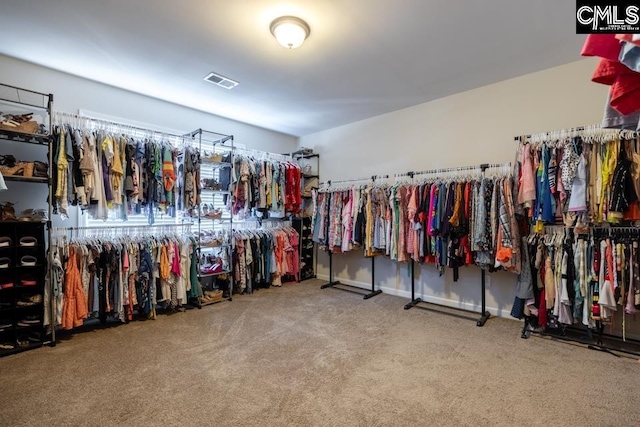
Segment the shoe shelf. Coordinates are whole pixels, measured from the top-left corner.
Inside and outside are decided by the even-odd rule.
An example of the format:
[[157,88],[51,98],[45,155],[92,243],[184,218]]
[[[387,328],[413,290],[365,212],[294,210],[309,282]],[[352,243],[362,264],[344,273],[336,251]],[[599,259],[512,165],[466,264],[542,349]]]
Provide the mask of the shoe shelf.
[[201,190],[213,194],[226,195],[230,195],[231,193],[230,191],[216,190],[204,188]]
[[[11,354],[39,347],[45,344],[44,315],[44,280],[47,269],[45,247],[42,243],[46,238],[46,223],[32,222],[10,221],[12,222],[0,222],[0,237],[8,237],[13,242],[19,242],[21,238],[29,237],[37,239],[36,246],[25,246],[13,245],[0,247],[0,257],[9,259],[9,267],[0,269],[0,284],[10,284],[13,286],[0,290],[0,325],[12,325],[0,331],[0,356]],[[20,265],[21,259],[26,256],[33,257],[36,264],[26,266]],[[21,281],[34,281],[33,285],[22,286]]]
[[[197,222],[198,259],[197,272],[205,295],[209,293],[222,291],[222,300],[232,300],[233,280],[232,267],[233,242],[231,238],[233,219],[228,209],[227,203],[232,192],[220,185],[221,176],[233,174],[233,136],[198,129],[190,134],[187,142],[198,149],[200,156],[201,204],[196,208],[197,214],[193,219]],[[213,302],[208,296],[199,298],[200,307],[220,302],[217,297]],[[223,270],[207,273],[206,268],[220,262],[217,267]],[[206,246],[214,240],[218,243],[214,246]],[[211,217],[214,210],[217,218]],[[221,277],[226,274],[228,279]]]
[[200,306],[206,306],[215,304],[219,303],[223,301],[222,299],[218,300],[203,300],[200,302]]
[[231,274],[232,271],[230,270],[225,270],[223,271],[211,273],[200,273],[199,272],[198,277],[202,278],[215,277],[221,275],[227,274]]
[[[0,257],[11,258],[10,268],[0,270],[0,284],[12,283],[14,287],[0,290],[0,302],[11,302],[13,310],[9,320],[4,312],[0,313],[0,325],[5,321],[11,321],[12,325],[10,332],[0,332],[0,356],[39,347],[48,341],[55,342],[55,330],[48,337],[44,328],[44,309],[45,279],[48,267],[46,248],[51,246],[50,237],[50,220],[52,213],[52,158],[52,121],[53,95],[0,83],[0,111],[4,111],[0,119],[0,140],[8,142],[0,144],[0,155],[15,158],[16,163],[39,161],[46,164],[46,177],[44,168],[38,170],[42,173],[37,176],[3,175],[8,188],[2,199],[15,205],[14,209],[3,207],[2,218],[11,218],[13,213],[19,220],[0,221],[0,237],[10,237],[13,244],[0,248]],[[48,149],[42,153],[42,158],[30,157],[41,151],[20,144],[40,145]],[[17,243],[24,237],[35,237],[35,246],[22,246]],[[21,258],[28,255],[36,258],[33,265],[21,265]],[[27,190],[15,182],[45,184]],[[43,211],[36,221],[27,211]],[[33,324],[19,325],[25,321],[38,321]],[[36,283],[23,286],[21,281]],[[53,306],[50,313],[56,313]]]
[[311,226],[312,196],[311,191],[318,188],[320,175],[319,164],[320,159],[319,154],[302,151],[300,152],[291,153],[294,158],[300,165],[303,169],[301,185],[302,208],[300,213],[293,224],[300,236],[299,248],[300,270],[300,281],[311,279],[316,277],[317,265],[317,249],[312,239]]
[[49,135],[43,134],[33,134],[18,132],[12,132],[5,129],[0,129],[0,140],[3,140],[15,142],[33,144],[47,146],[50,138]]
[[202,163],[204,165],[211,166],[215,168],[228,168],[232,167],[232,164],[229,162],[219,162],[209,161],[203,160]]
[[30,177],[16,176],[11,175],[2,177],[7,181],[22,182],[39,183],[48,184],[49,182],[49,178],[37,177]]

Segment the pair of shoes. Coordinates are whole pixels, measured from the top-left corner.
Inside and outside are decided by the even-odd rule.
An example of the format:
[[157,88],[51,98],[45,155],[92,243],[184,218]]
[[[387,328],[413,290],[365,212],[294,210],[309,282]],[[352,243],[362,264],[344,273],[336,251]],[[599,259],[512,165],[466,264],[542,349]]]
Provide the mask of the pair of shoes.
[[32,275],[25,275],[21,277],[20,281],[20,285],[28,287],[29,286],[35,286],[39,283],[36,277]]
[[6,343],[0,343],[0,350],[11,350],[15,348],[15,345],[11,344],[12,343],[8,343],[4,342]]
[[29,222],[47,222],[47,212],[43,209],[27,209],[22,212],[21,216],[17,218],[18,221]]
[[24,267],[32,266],[36,266],[39,260],[35,257],[30,255],[26,255],[21,258],[20,263],[21,266],[26,266]]
[[223,292],[219,290],[214,290],[210,291],[208,290],[204,290],[204,295],[202,298],[202,302],[218,302],[222,300],[222,294]]
[[10,320],[0,320],[0,331],[4,331],[8,329],[12,328],[13,324]]
[[210,274],[221,273],[223,270],[223,264],[222,259],[218,258],[214,261],[214,262],[208,265],[205,265],[200,268],[202,274]]
[[36,238],[31,236],[22,236],[19,241],[19,245],[22,247],[33,247],[37,246],[37,242],[38,243]]
[[222,154],[216,153],[204,153],[202,160],[205,162],[219,163],[222,162],[222,158],[223,158]]
[[49,167],[48,164],[40,161],[34,161],[33,164],[34,164],[33,177],[44,178],[48,178],[48,171]]
[[17,306],[23,307],[34,306],[42,303],[43,299],[42,295],[40,294],[36,294],[29,297],[25,297],[20,299],[16,304],[17,304]]
[[35,166],[33,162],[18,162],[15,166],[11,167],[0,166],[0,172],[4,177],[10,176],[14,176],[33,177]]
[[[20,260],[20,266],[27,267],[32,267],[37,265],[38,261],[36,257],[29,255],[24,255]],[[0,269],[7,269],[11,267],[12,261],[9,257],[0,257]]]
[[218,209],[211,210],[206,213],[205,213],[204,217],[208,219],[221,219],[223,215],[223,214],[222,210],[218,208]]
[[18,326],[27,327],[28,327],[40,324],[42,320],[39,316],[35,315],[29,315],[31,316],[26,316],[22,319],[17,322]]
[[202,189],[218,191],[222,189],[221,184],[214,178],[205,178],[201,180],[201,185]]

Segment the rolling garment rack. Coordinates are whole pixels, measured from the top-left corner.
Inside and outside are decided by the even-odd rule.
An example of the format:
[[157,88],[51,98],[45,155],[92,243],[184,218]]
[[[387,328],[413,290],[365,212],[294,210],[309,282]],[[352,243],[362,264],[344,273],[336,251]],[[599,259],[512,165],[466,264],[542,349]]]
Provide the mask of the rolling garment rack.
[[[521,338],[527,339],[533,334],[559,341],[570,342],[586,345],[590,349],[612,354],[618,356],[615,352],[623,353],[634,356],[640,356],[640,340],[626,337],[623,332],[623,337],[614,334],[604,333],[605,325],[601,320],[597,320],[594,335],[594,329],[571,325],[559,324],[558,329],[540,330],[529,329],[526,320],[521,331]],[[610,238],[618,236],[625,238],[631,238],[640,239],[640,228],[636,227],[622,226],[618,226],[610,227],[590,227],[590,232],[588,236],[592,236],[598,238]],[[545,226],[545,235],[552,228],[568,232],[568,236],[573,241],[575,227],[566,227],[562,225],[557,225],[553,226]],[[614,346],[605,344],[605,340],[618,343],[620,345]],[[622,310],[623,316],[629,316]],[[625,319],[623,318],[623,326]]]
[[[367,293],[361,293],[364,289],[359,287],[342,283],[339,280],[334,282],[332,254],[331,250],[327,247],[327,251],[329,258],[329,282],[321,286],[321,289],[332,288],[364,296],[362,298],[366,300],[382,293],[381,289],[375,290],[375,256],[368,257],[371,259],[371,291]],[[333,184],[339,183],[344,184],[348,183],[365,182],[371,181],[374,184],[377,178],[384,179],[389,178],[389,175],[380,176],[374,175],[369,178],[332,181],[330,180],[325,183],[320,183],[320,188],[324,184],[329,187]]]
[[[475,311],[462,308],[449,306],[425,301],[415,296],[415,262],[412,256],[410,264],[411,278],[411,301],[404,306],[404,310],[408,310],[415,307],[425,310],[444,314],[464,319],[475,321],[478,327],[483,327],[490,317],[490,313],[486,309],[486,273],[485,269],[481,269],[481,310],[479,313]],[[452,172],[480,170],[484,176],[486,170],[490,168],[501,168],[511,164],[495,164],[484,164],[473,166],[458,167],[411,172],[396,175],[396,177],[408,176],[413,180],[414,176],[419,175],[436,174]],[[454,310],[460,313],[446,311],[437,309],[431,306],[441,307],[447,310]],[[481,316],[478,319],[477,315]]]
[[[564,342],[584,345],[589,349],[608,353],[620,358],[619,352],[631,356],[640,356],[640,340],[619,335],[604,333],[605,326],[601,320],[596,321],[595,335],[594,329],[571,325],[560,324],[557,329],[549,328],[545,325],[539,329],[528,328],[526,317],[520,337],[527,340],[532,334],[549,339]],[[628,129],[602,128],[600,124],[589,125],[514,137],[514,141],[520,144],[553,142],[580,136],[587,143],[594,141],[602,143],[607,136],[612,141],[618,138],[632,139],[640,138],[640,132]],[[600,226],[588,225],[589,236],[611,238],[621,234],[625,237],[634,237],[640,235],[640,227],[630,226]],[[562,224],[550,225],[545,226],[545,234],[552,228],[564,229],[573,235],[575,227],[566,227]],[[628,315],[622,309],[623,323]]]

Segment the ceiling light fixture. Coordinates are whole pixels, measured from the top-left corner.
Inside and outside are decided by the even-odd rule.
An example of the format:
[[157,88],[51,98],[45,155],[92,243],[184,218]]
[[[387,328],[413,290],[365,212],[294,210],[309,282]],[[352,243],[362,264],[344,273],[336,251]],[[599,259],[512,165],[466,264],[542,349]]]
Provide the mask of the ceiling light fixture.
[[281,46],[290,49],[299,48],[310,34],[310,27],[306,22],[299,18],[291,16],[284,16],[274,20],[271,24],[270,28],[271,32]]

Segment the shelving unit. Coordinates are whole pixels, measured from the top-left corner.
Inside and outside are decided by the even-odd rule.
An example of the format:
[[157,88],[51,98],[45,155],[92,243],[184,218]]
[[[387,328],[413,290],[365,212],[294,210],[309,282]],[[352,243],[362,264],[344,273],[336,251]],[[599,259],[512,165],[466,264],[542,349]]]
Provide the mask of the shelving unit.
[[[45,277],[47,268],[45,247],[46,231],[46,224],[33,222],[14,222],[0,222],[0,237],[8,237],[12,240],[9,246],[0,247],[0,302],[0,356],[11,354],[39,347],[45,343],[44,315],[44,299]],[[27,236],[34,237],[38,243],[34,246],[21,246],[20,239]],[[27,256],[37,259],[35,265],[21,265]]]
[[312,239],[311,225],[313,208],[311,190],[318,188],[319,180],[319,154],[315,154],[306,152],[295,152],[291,154],[303,169],[301,184],[301,191],[303,204],[300,216],[292,221],[294,228],[298,231],[300,238],[299,252],[301,269],[300,274],[300,281],[316,278],[317,266],[317,249]]
[[[201,162],[200,167],[201,190],[198,196],[199,204],[197,208],[198,276],[205,293],[210,292],[223,291],[222,299],[226,298],[231,302],[233,289],[232,259],[233,249],[232,229],[233,219],[229,208],[231,200],[231,178],[233,174],[233,136],[199,129],[188,135],[191,144],[199,150]],[[229,188],[217,188],[221,183],[221,177],[224,173],[228,175]],[[209,300],[205,298],[199,302],[200,306],[212,304],[220,301],[220,299]],[[220,210],[221,215],[217,218],[212,217],[210,212]],[[216,188],[207,188],[203,183],[215,183]]]
[[[0,268],[0,356],[39,347],[46,343],[55,343],[55,328],[48,335],[44,328],[45,278],[49,263],[47,259],[50,237],[52,206],[47,200],[53,200],[52,189],[50,178],[52,161],[51,142],[53,95],[0,83],[0,110],[5,114],[19,114],[32,113],[35,133],[24,132],[22,126],[13,130],[0,125],[0,155],[16,157],[16,162],[31,162],[35,160],[47,162],[47,177],[3,176],[8,188],[1,200],[15,204],[15,214],[18,218],[22,211],[28,209],[42,209],[48,212],[47,222],[18,221],[0,221],[0,237],[9,237],[12,244],[0,247],[0,258],[8,259],[9,268]],[[36,238],[37,244],[33,246],[20,245],[20,238],[29,236]],[[22,265],[23,257],[35,257],[35,265]],[[51,313],[55,313],[55,299],[51,298]],[[41,186],[30,186],[34,184],[47,184],[46,190]]]

